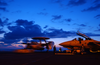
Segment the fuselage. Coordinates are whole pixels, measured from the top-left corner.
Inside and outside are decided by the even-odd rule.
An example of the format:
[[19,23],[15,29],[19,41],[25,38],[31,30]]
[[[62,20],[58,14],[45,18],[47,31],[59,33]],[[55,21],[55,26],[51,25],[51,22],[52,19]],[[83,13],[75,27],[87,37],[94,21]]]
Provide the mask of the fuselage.
[[65,42],[58,44],[69,49],[81,49],[82,47],[83,45],[85,49],[89,49],[92,48],[90,49],[96,48],[100,48],[100,43],[99,45],[100,41],[92,40],[93,39],[89,40],[80,40],[82,41],[77,40],[73,40]]
[[47,43],[40,43],[42,44],[35,42],[28,43],[26,48],[31,49],[39,50],[43,50],[45,45],[47,49],[52,49],[52,48],[54,44],[54,42],[50,41]]

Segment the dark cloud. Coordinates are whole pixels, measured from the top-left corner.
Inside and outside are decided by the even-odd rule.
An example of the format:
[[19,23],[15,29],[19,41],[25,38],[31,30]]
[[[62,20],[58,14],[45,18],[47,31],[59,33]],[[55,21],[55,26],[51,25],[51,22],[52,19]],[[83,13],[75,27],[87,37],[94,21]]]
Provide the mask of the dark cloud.
[[9,5],[5,2],[3,2],[0,0],[0,6],[6,6]]
[[84,27],[87,25],[83,24],[78,25]]
[[[50,28],[44,31],[43,31],[39,25],[34,24],[34,22],[33,21],[29,21],[20,19],[16,21],[15,20],[16,26],[8,26],[8,29],[12,32],[5,33],[4,35],[4,39],[0,40],[3,41],[6,43],[12,43],[17,42],[24,38],[29,37],[30,38],[35,37],[39,37],[43,36],[44,37],[57,38],[61,38],[65,37],[72,36],[76,33],[75,32],[69,31],[64,31],[61,29],[50,29]],[[46,29],[48,26],[45,26]]]
[[70,36],[75,36],[76,34],[76,32],[72,31],[63,31],[63,29],[55,29],[51,28],[43,32],[47,35],[46,36],[53,38],[64,38]]
[[9,2],[13,2],[15,0],[9,0]]
[[67,5],[68,6],[77,6],[82,5],[86,3],[86,0],[70,0]]
[[28,26],[26,25],[30,26],[34,24],[34,21],[30,21],[19,19],[20,20],[16,20],[15,23],[19,26],[23,25],[21,26]]
[[100,27],[100,24],[99,25]]
[[0,7],[0,10],[6,11],[6,8],[4,7]]
[[[20,20],[17,20],[15,21],[16,25],[14,26],[8,26],[8,29],[11,31],[4,34],[4,38],[2,39],[0,39],[0,41],[4,41],[3,42],[11,44],[12,43],[16,43],[21,40],[23,39],[25,43],[25,38],[28,37],[28,38],[37,37],[42,37],[40,36],[44,37],[57,38],[65,38],[71,36],[76,36],[76,32],[74,31],[64,31],[63,29],[59,29],[49,28],[45,30],[42,30],[41,26],[35,24],[34,21],[31,21],[19,19]],[[94,36],[96,35],[97,37],[99,34],[98,35],[96,34],[91,34],[93,33],[87,35]],[[3,33],[5,32],[1,30],[1,33]],[[45,26],[46,29],[48,26]]]
[[87,11],[95,11],[99,9],[100,9],[100,4],[95,5],[97,6],[92,6],[86,9],[82,10],[82,12]]
[[99,28],[98,26],[96,31],[95,29],[94,31],[100,32],[100,28],[100,24],[98,24]]
[[8,12],[9,11],[7,11],[5,6],[9,5],[5,2],[6,1],[0,0],[0,10]]
[[56,3],[60,3],[65,0],[51,0],[51,2]]
[[37,13],[37,14],[46,16],[48,13],[47,13],[39,12],[41,13]]
[[0,34],[4,33],[6,32],[1,30],[3,29],[0,29]]
[[49,0],[52,2],[50,3],[59,4],[61,7],[64,6],[64,3],[61,3],[66,0]]
[[71,20],[73,19],[64,19],[64,21],[69,22],[73,21]]
[[94,17],[94,18],[99,19],[100,18],[100,14],[99,14],[95,16]]
[[[67,22],[71,22],[73,20],[70,18],[62,19],[62,15],[52,15],[53,18],[51,20],[52,22],[57,21],[57,22],[62,23]],[[58,20],[59,20],[60,21],[58,21]]]
[[96,0],[92,3],[96,3],[100,2],[100,0]]
[[47,25],[43,28],[47,28],[49,26]]
[[75,23],[72,25],[83,26],[81,27],[86,27],[86,25],[84,24],[79,24]]
[[3,26],[3,23],[0,17],[0,27]]
[[52,15],[53,19],[52,17],[52,20],[58,20],[62,18],[62,15]]
[[10,19],[6,18],[5,19],[3,22],[0,17],[0,26],[2,26],[2,27],[6,25],[9,25],[11,23],[8,23],[8,20]]
[[31,21],[23,20],[18,20],[14,23],[18,24],[15,26],[8,26],[8,29],[12,32],[7,33],[6,32],[4,36],[5,38],[6,39],[20,39],[26,37],[30,37],[41,36],[45,35],[42,33],[42,30],[40,26],[35,24]]
[[100,34],[88,33],[84,33],[88,36],[100,36]]
[[16,40],[12,39],[8,39],[10,40],[3,38],[1,39],[0,40],[0,41],[4,41],[2,42],[9,44],[16,43],[22,39],[14,39]]
[[100,29],[96,30],[94,31],[100,31]]

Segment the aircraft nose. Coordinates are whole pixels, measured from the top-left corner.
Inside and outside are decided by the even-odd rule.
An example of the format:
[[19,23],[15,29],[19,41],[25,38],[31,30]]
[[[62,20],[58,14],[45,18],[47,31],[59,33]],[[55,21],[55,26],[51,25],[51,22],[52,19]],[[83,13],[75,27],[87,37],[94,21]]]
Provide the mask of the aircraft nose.
[[64,46],[69,46],[70,44],[70,42],[62,42],[64,43],[60,43],[59,45]]
[[63,43],[58,44],[62,46],[63,46]]
[[63,45],[61,43],[58,45]]

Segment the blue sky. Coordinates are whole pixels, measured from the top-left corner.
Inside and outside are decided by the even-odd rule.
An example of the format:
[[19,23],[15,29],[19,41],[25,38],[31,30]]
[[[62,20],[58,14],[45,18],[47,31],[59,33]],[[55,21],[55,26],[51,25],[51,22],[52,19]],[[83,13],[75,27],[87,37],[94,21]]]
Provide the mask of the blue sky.
[[100,41],[99,38],[100,40],[100,0],[0,0],[0,48],[22,48],[23,46],[23,45],[19,43],[25,42],[25,38],[27,37],[30,38],[38,36],[48,37],[52,38],[50,40],[54,41],[56,46],[58,46],[59,43],[70,40],[76,37],[78,37],[78,35],[76,35],[76,32],[79,31],[82,33],[86,34],[86,35],[91,37],[96,40]]

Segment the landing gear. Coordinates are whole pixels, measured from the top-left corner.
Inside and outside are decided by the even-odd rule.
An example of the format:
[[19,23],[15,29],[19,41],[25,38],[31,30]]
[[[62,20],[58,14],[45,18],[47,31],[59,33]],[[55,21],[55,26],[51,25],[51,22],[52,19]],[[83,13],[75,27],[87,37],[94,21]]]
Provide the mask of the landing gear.
[[82,43],[81,52],[82,56],[84,53],[84,47]]

